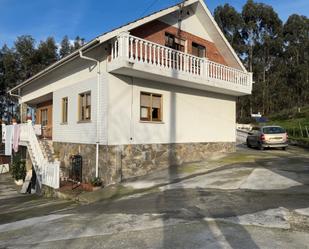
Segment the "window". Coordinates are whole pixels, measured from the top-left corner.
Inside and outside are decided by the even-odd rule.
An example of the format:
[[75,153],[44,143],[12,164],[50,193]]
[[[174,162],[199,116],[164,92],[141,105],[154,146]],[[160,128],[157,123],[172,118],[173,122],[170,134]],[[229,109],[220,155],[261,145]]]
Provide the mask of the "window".
[[90,121],[91,119],[91,92],[85,92],[87,93],[83,93],[79,94],[79,121]]
[[62,123],[64,123],[64,124],[68,122],[68,98],[66,97],[62,99]]
[[162,121],[162,95],[158,94],[156,94],[141,92],[140,101],[140,120],[143,121],[151,121],[158,122]]
[[274,126],[270,127],[267,127],[263,128],[263,133],[266,134],[281,134],[286,132],[283,128]]
[[48,122],[48,110],[46,107],[45,109],[41,109],[41,125],[42,127],[47,126]]
[[182,52],[185,52],[185,41],[176,37],[173,35],[169,33],[165,33],[165,46]]
[[204,58],[205,56],[206,58],[206,48],[203,46],[193,42],[192,45],[192,54],[198,57]]

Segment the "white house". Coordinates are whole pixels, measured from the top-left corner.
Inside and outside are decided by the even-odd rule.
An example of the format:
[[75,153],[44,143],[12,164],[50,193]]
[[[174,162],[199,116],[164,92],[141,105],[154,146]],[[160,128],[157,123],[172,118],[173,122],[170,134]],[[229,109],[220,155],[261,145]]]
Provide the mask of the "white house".
[[[108,184],[122,179],[144,174],[152,170],[174,164],[205,159],[212,151],[233,151],[235,147],[236,133],[235,135],[236,97],[250,94],[252,89],[252,74],[246,70],[234,51],[223,35],[203,0],[188,0],[183,3],[167,8],[97,37],[76,51],[12,89],[11,94],[17,95],[22,108],[29,106],[36,108],[36,122],[44,127],[44,135],[51,140],[61,166],[62,174],[67,175],[69,171],[70,156],[79,153],[83,158],[83,179],[88,182],[93,176],[99,176]],[[25,136],[23,142],[33,151],[34,144]]]

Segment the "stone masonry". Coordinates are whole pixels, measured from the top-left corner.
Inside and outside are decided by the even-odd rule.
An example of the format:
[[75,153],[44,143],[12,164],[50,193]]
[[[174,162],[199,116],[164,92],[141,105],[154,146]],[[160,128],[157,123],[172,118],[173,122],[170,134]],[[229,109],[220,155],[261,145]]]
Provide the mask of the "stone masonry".
[[[171,165],[180,165],[184,163],[204,160],[209,157],[210,153],[219,152],[231,152],[235,151],[235,143],[180,143],[178,144],[158,144],[122,145],[112,146],[100,145],[99,150],[99,175],[106,185],[114,183],[137,176],[141,176],[153,171],[165,168]],[[61,162],[61,171],[64,176],[68,176],[71,168],[70,163],[70,155],[80,154],[83,158],[83,182],[89,182],[95,175],[95,162],[96,146],[93,144],[78,144],[53,142],[55,153]]]

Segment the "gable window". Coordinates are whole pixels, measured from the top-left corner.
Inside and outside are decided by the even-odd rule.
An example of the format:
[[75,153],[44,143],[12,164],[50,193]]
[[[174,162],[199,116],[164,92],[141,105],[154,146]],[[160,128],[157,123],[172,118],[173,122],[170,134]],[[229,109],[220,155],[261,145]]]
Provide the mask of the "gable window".
[[206,49],[205,47],[194,42],[192,42],[192,54],[198,57],[204,58],[205,56],[206,58]]
[[68,97],[64,97],[66,98],[62,98],[62,123],[65,124],[68,122]]
[[157,94],[141,92],[140,99],[140,120],[143,121],[149,121],[158,122],[162,121],[162,96],[161,94]]
[[185,42],[184,40],[180,39],[173,35],[169,33],[165,33],[165,46],[182,52],[185,52]]
[[90,121],[91,119],[91,92],[87,92],[79,94],[79,121]]

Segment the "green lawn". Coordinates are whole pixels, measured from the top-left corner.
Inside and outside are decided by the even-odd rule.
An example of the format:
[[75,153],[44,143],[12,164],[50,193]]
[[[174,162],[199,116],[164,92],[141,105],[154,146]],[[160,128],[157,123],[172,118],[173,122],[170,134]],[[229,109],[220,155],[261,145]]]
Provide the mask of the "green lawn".
[[[269,117],[269,121],[268,124],[271,125],[277,125],[281,126],[285,128],[289,134],[290,137],[299,138],[303,138],[304,136],[306,140],[307,135],[306,126],[309,132],[309,106],[305,106],[307,107],[302,107],[299,113],[297,108],[291,109],[283,110],[280,112],[276,113]],[[301,133],[300,127],[301,126],[302,131]]]

